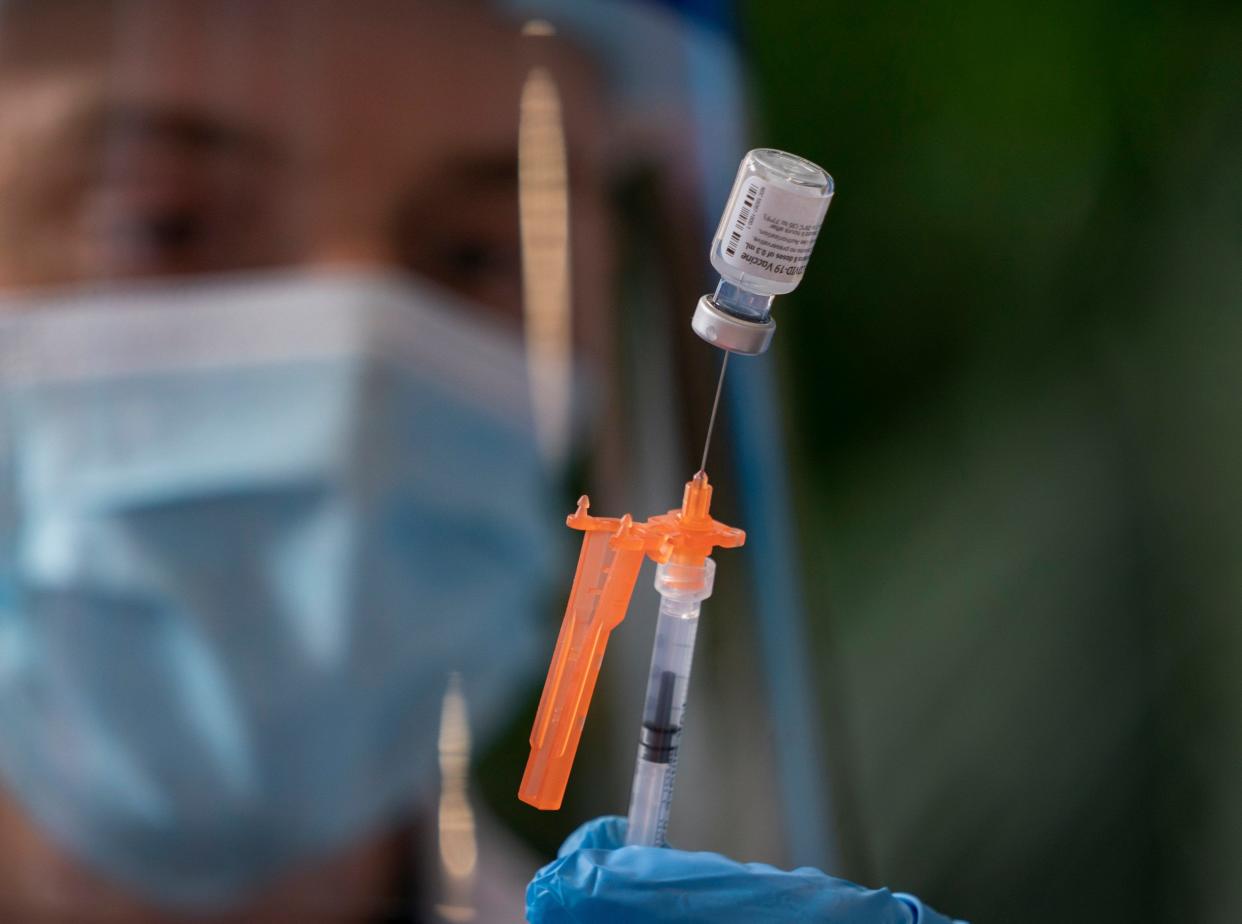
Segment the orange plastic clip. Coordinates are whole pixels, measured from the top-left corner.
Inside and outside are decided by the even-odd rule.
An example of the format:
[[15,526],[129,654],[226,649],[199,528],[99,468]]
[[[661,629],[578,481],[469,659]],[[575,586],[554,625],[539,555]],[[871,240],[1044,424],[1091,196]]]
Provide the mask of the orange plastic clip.
[[745,542],[745,532],[715,520],[709,515],[712,489],[705,473],[699,472],[686,486],[681,508],[651,518],[645,523],[634,523],[630,516],[607,518],[590,516],[588,497],[581,497],[576,511],[567,518],[567,526],[585,532],[574,581],[530,738],[531,751],[519,791],[519,799],[539,809],[556,810],[561,805],[610,633],[624,619],[644,555],[662,564],[671,560],[689,564],[701,564],[715,547],[736,548]]

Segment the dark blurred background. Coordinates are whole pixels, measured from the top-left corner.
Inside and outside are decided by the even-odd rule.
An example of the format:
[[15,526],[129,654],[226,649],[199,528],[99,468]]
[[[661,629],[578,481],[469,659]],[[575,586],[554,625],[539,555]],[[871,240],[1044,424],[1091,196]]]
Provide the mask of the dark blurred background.
[[805,284],[777,306],[782,333],[774,348],[787,388],[815,654],[846,874],[911,890],[953,914],[979,921],[1235,921],[1242,898],[1242,417],[1242,173],[1242,13],[1236,5],[1093,2],[922,4],[764,0],[739,7],[760,142],[802,153],[834,173],[838,189]]

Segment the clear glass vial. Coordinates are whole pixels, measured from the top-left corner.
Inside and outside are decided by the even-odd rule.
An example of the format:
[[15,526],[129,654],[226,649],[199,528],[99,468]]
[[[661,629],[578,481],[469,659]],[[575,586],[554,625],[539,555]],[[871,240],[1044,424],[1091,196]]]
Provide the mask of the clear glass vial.
[[697,334],[717,346],[735,352],[755,354],[766,351],[776,326],[770,315],[774,297],[794,290],[801,280],[834,191],[832,176],[810,161],[782,151],[764,148],[751,151],[744,156],[711,246],[710,261],[721,277],[714,294],[701,298],[691,325]]

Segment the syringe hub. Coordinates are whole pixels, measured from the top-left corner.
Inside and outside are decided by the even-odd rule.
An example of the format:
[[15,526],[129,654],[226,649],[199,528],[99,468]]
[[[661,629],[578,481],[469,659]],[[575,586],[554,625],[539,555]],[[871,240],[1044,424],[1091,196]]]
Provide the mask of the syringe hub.
[[710,508],[712,493],[712,487],[705,472],[699,471],[685,486],[681,511],[682,523],[692,526],[710,521]]
[[711,596],[714,584],[715,562],[708,556],[699,564],[688,564],[671,561],[657,566],[654,584],[656,590],[663,598],[685,604],[697,604]]
[[743,158],[728,202],[711,245],[710,260],[721,277],[714,294],[701,297],[692,320],[692,329],[703,339],[723,349],[753,356],[768,349],[776,326],[770,311],[775,296],[792,291],[800,282],[835,188],[831,176],[811,161],[776,149],[755,149]]

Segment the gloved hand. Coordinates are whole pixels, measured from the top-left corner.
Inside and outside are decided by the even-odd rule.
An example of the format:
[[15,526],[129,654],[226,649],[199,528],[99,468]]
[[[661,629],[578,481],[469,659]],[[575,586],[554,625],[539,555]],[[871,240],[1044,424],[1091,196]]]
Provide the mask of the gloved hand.
[[526,891],[527,919],[530,924],[708,924],[752,924],[756,922],[815,922],[819,924],[951,924],[950,920],[911,897],[882,890],[869,890],[809,868],[787,872],[760,863],[742,864],[712,853],[624,845],[625,818],[605,817],[584,824],[564,842],[557,860],[540,869]]

